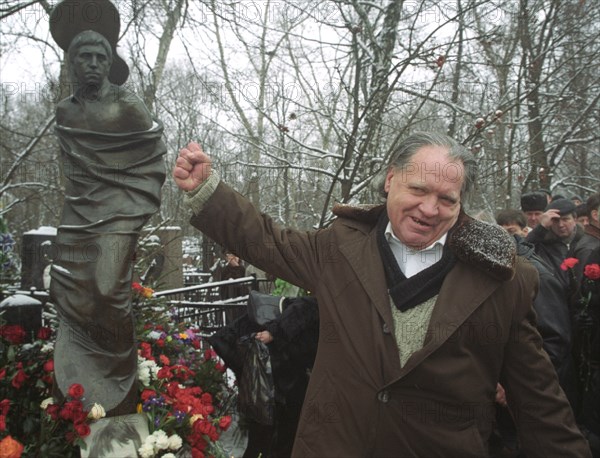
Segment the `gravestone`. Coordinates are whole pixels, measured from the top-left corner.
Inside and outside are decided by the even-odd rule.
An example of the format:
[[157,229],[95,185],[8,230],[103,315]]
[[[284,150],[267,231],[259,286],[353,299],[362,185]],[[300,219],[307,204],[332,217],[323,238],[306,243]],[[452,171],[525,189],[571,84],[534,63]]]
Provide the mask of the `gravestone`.
[[18,325],[22,326],[26,334],[26,338],[25,342],[29,343],[34,341],[38,331],[42,325],[42,303],[33,297],[28,295],[18,294],[14,294],[0,302],[0,313],[2,313],[2,318],[6,325]]
[[21,290],[29,291],[32,288],[39,290],[45,289],[44,280],[44,271],[53,259],[57,257],[56,246],[52,244],[56,238],[56,228],[52,227],[41,227],[38,229],[25,232],[22,237],[21,260],[22,265],[21,272]]

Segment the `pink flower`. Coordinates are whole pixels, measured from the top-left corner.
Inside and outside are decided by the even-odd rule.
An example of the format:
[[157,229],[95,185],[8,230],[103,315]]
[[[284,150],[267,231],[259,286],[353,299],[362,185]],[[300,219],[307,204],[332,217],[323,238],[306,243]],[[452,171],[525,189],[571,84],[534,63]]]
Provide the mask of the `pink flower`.
[[599,280],[600,278],[600,265],[598,264],[589,264],[585,266],[584,271],[584,276],[590,280]]
[[566,271],[573,268],[580,261],[576,258],[571,257],[565,259],[560,266],[561,270]]

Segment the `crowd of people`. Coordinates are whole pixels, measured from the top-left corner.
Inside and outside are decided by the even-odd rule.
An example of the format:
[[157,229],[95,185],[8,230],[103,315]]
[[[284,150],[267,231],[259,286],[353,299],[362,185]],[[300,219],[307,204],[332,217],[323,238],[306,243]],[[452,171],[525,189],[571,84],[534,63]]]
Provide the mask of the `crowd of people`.
[[542,190],[524,194],[521,199],[521,209],[507,209],[497,213],[495,221],[514,236],[518,247],[518,253],[531,261],[538,271],[540,280],[539,289],[533,305],[537,315],[537,327],[543,339],[543,347],[550,357],[558,375],[560,384],[573,408],[579,425],[586,437],[595,456],[600,456],[600,297],[599,293],[600,271],[586,275],[586,267],[598,266],[600,258],[600,193],[593,194],[585,201],[578,195],[571,196],[553,195]]
[[[598,205],[589,205],[585,229],[577,223],[577,204],[568,198],[550,200],[541,193],[523,196],[523,213],[498,214],[499,225],[485,223],[467,215],[463,205],[475,184],[477,168],[473,155],[450,137],[437,133],[416,133],[403,140],[387,165],[380,188],[384,203],[373,205],[338,205],[332,210],[337,218],[329,228],[308,232],[281,227],[223,182],[200,146],[193,142],[181,150],[172,173],[192,213],[191,224],[253,265],[312,293],[318,308],[318,344],[290,456],[334,457],[347,456],[400,457],[450,456],[475,457],[512,453],[528,457],[593,457],[597,399],[597,327],[598,291],[584,282],[585,266],[597,262]],[[269,342],[269,329],[257,331],[256,337]],[[496,450],[490,440],[499,435],[502,447]],[[587,298],[589,309],[583,314],[580,308]]]

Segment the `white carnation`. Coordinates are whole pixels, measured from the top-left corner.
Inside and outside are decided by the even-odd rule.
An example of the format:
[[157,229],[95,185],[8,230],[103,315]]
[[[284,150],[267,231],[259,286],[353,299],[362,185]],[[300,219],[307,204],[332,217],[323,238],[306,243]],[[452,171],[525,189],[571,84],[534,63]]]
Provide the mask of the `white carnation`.
[[153,445],[149,444],[145,442],[138,450],[138,452],[141,458],[151,458],[155,456],[154,449]]
[[160,368],[154,361],[138,357],[138,377],[141,383],[145,386],[149,386],[151,381],[152,380],[157,378],[157,375]]
[[164,454],[163,453],[162,458],[176,458],[176,454],[175,456],[174,454],[169,452],[169,453]]
[[146,437],[144,443],[153,447],[156,441],[156,436],[152,435],[150,435]]
[[155,447],[159,450],[164,450],[168,448],[169,444],[169,439],[167,435],[164,431],[160,430],[153,433],[156,437]]
[[105,417],[106,415],[105,408],[104,410],[103,406],[95,402],[90,411],[87,417],[93,420],[98,420]]
[[45,399],[41,402],[40,406],[42,410],[46,410],[48,406],[54,403],[54,401],[53,397],[50,397]]
[[153,330],[147,334],[148,338],[155,340],[161,339],[162,333]]
[[171,450],[177,450],[182,447],[183,443],[181,437],[176,434],[171,435],[169,438],[168,448]]

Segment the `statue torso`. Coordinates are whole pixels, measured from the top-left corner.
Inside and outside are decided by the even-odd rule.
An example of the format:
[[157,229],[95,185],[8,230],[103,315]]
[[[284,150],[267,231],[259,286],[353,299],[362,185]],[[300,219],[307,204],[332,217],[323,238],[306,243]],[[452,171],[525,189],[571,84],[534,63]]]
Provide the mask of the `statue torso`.
[[89,98],[73,95],[61,101],[57,106],[56,117],[57,124],[68,127],[101,132],[109,132],[113,133],[143,131],[149,129],[152,125],[152,118],[144,103],[134,94],[118,86],[112,85],[107,90],[97,96]]

